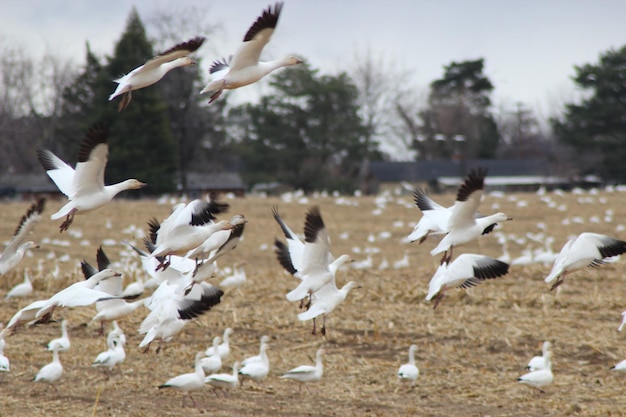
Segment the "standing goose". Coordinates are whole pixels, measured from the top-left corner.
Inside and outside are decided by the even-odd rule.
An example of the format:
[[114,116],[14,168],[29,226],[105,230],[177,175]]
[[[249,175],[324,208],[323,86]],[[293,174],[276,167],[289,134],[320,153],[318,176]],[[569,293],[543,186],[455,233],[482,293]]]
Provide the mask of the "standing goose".
[[197,404],[190,393],[192,391],[200,389],[204,386],[204,373],[201,364],[201,359],[205,352],[198,352],[195,357],[195,372],[179,375],[170,379],[157,388],[161,389],[170,387],[182,392],[183,394],[181,402],[181,407],[184,407],[184,402],[185,396],[189,396],[189,397],[197,408]]
[[208,376],[204,379],[204,382],[212,385],[215,389],[219,388],[223,390],[227,390],[236,388],[239,384],[238,375],[238,371],[240,366],[240,362],[234,362],[232,370],[232,374],[223,373],[217,374],[212,374]]
[[[229,336],[233,333],[233,329],[229,327],[225,329],[222,339],[222,343],[218,344],[217,352],[222,360],[227,358],[230,352]],[[215,354],[215,350],[214,347],[209,347],[205,352],[206,356],[211,356]]]
[[24,270],[24,281],[16,285],[6,294],[5,298],[7,299],[17,297],[24,297],[29,295],[33,292],[33,288],[28,271],[29,270]]
[[49,150],[37,148],[37,156],[41,164],[60,191],[68,197],[69,201],[57,212],[51,215],[51,219],[55,220],[66,217],[65,221],[60,225],[60,232],[67,230],[72,223],[75,214],[80,214],[94,210],[107,204],[119,193],[126,190],[143,188],[146,184],[135,179],[131,179],[112,185],[104,185],[104,173],[108,158],[108,134],[107,129],[101,126],[92,126],[80,146],[78,154],[78,160],[75,170]]
[[397,373],[398,377],[401,381],[410,381],[413,386],[415,382],[419,375],[419,370],[415,364],[414,354],[417,347],[415,344],[412,344],[409,349],[408,354],[408,363],[401,365]]
[[603,264],[606,259],[626,252],[626,241],[619,240],[605,235],[585,232],[567,242],[556,257],[550,274],[545,278],[545,282],[549,283],[556,280],[550,289],[553,290],[562,284],[566,275],[576,270],[586,266],[597,267]]
[[53,386],[56,391],[57,389],[54,383],[63,375],[63,367],[61,363],[60,364],[58,349],[53,349],[53,358],[52,362],[42,367],[34,378],[33,382],[43,381],[48,383]]
[[121,100],[118,106],[118,111],[121,111],[130,104],[132,91],[146,87],[156,83],[171,70],[178,67],[186,66],[196,64],[188,55],[199,49],[205,40],[205,37],[196,37],[185,42],[180,43],[151,59],[141,66],[136,68],[129,73],[118,79],[114,80],[118,85],[115,91],[109,97],[109,101],[113,100],[116,96],[124,95]]
[[534,371],[543,369],[548,366],[548,362],[546,359],[547,353],[551,348],[551,343],[548,341],[544,341],[542,349],[542,356],[536,356],[532,357],[527,366],[530,371]]
[[263,379],[268,375],[270,367],[269,359],[267,355],[267,343],[262,343],[260,350],[259,359],[255,360],[256,357],[249,358],[244,361],[244,363],[239,371],[239,375],[243,378],[249,378],[257,382]]
[[302,63],[302,59],[292,56],[287,56],[281,59],[265,62],[259,62],[261,52],[270,39],[277,25],[283,3],[279,2],[265,9],[245,34],[243,42],[234,54],[227,60],[223,58],[214,62],[210,68],[209,72],[213,79],[201,90],[200,94],[211,93],[209,104],[214,102],[222,93],[226,89],[234,89],[254,83],[278,68],[295,65]]
[[6,344],[5,340],[5,336],[11,331],[7,329],[3,329],[0,333],[0,372],[3,377],[0,377],[0,381],[4,380],[4,375],[8,372],[10,372],[10,362],[8,358],[4,354],[4,349]]
[[539,370],[530,372],[518,378],[518,382],[525,384],[538,389],[542,393],[544,392],[542,388],[552,383],[554,378],[551,368],[551,352],[547,351],[545,356],[546,364],[546,368]]
[[431,252],[432,257],[444,251],[444,255],[440,263],[449,263],[452,258],[452,253],[454,247],[471,241],[492,230],[498,222],[506,221],[512,219],[504,213],[497,213],[489,216],[477,217],[477,210],[482,198],[484,186],[484,179],[488,170],[481,168],[477,168],[470,172],[462,185],[458,189],[456,201],[453,207],[448,223],[448,233]]
[[301,383],[314,382],[321,380],[323,373],[323,369],[322,356],[324,352],[324,348],[319,348],[316,355],[316,366],[307,365],[303,365],[292,369],[280,377],[282,378],[291,379],[297,381]]
[[61,322],[62,336],[59,338],[54,339],[48,343],[47,348],[50,352],[56,350],[60,352],[67,351],[70,349],[71,344],[68,333],[67,328],[68,323],[66,319]]

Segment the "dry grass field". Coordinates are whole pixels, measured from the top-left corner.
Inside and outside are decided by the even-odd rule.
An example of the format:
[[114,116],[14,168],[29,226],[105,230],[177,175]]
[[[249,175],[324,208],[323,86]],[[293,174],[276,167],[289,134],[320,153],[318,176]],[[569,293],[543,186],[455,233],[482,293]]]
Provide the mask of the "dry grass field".
[[[329,197],[309,198],[307,202],[286,202],[277,198],[230,199],[231,213],[243,213],[249,221],[238,249],[220,260],[221,268],[243,259],[248,282],[238,290],[227,290],[220,305],[190,324],[158,354],[140,352],[137,329],[148,310],[142,309],[120,323],[127,336],[126,361],[115,369],[110,380],[90,364],[106,346],[105,337],[97,335],[97,325],[87,326],[95,307],[56,310],[55,319],[68,318],[72,348],[60,355],[65,371],[55,390],[45,384],[31,382],[38,369],[52,359],[43,345],[60,335],[60,322],[21,329],[7,340],[6,352],[12,368],[0,384],[0,416],[9,416],[401,416],[626,416],[626,376],[608,369],[626,357],[626,334],[617,331],[622,311],[626,309],[624,270],[626,259],[595,269],[583,269],[569,276],[555,294],[543,280],[550,269],[549,265],[512,266],[508,275],[467,290],[451,289],[436,310],[424,298],[439,259],[428,255],[438,239],[429,238],[423,245],[402,243],[421,215],[409,195],[388,197],[380,209],[375,198],[345,198],[342,205]],[[35,293],[26,299],[0,300],[0,321],[6,323],[17,310],[36,299],[43,298],[83,277],[76,268],[82,258],[95,265],[95,251],[104,240],[106,253],[114,263],[128,257],[128,249],[119,242],[124,239],[141,239],[129,226],[143,228],[150,217],[166,218],[171,205],[148,201],[117,200],[101,210],[76,217],[69,233],[58,234],[58,223],[48,219],[62,202],[50,202],[32,237],[43,244],[1,280],[0,295],[22,280],[24,267],[34,275]],[[337,274],[338,286],[355,279],[363,288],[351,291],[346,301],[329,316],[327,337],[311,334],[311,323],[297,321],[298,306],[285,300],[285,294],[296,285],[296,280],[282,271],[271,248],[274,237],[283,237],[271,216],[271,207],[277,204],[284,221],[300,233],[306,212],[313,203],[319,205],[333,243],[334,256],[348,252],[357,262],[366,259],[365,248],[377,248],[371,269],[359,270],[344,266]],[[545,224],[545,233],[555,238],[554,251],[558,251],[570,235],[589,230],[626,239],[626,193],[604,191],[594,194],[536,194],[486,195],[481,207],[483,213],[503,211],[515,218],[496,230],[521,237],[541,231],[539,223]],[[195,353],[207,348],[226,327],[232,327],[231,353],[222,372],[229,372],[232,362],[257,354],[260,336],[269,334],[270,375],[260,384],[246,383],[226,396],[217,396],[210,387],[193,394],[200,408],[181,408],[181,393],[156,388],[169,378],[192,370]],[[541,394],[516,382],[531,357],[538,354],[543,340],[553,341],[555,382]],[[300,392],[298,384],[278,378],[284,372],[300,364],[312,364],[317,347],[325,347],[323,379]],[[8,240],[29,202],[0,204],[0,236]],[[416,361],[421,373],[414,387],[400,384],[396,376],[397,368],[406,361],[410,344],[417,343]],[[455,251],[501,256],[502,250],[493,233]],[[408,253],[409,268],[377,270],[384,257],[391,265]],[[540,246],[527,239],[525,243],[508,243],[511,256],[519,256],[526,245]],[[452,204],[454,195],[432,196],[443,205]],[[125,272],[127,282],[134,279],[136,268],[130,265]],[[391,237],[377,238],[385,230]]]

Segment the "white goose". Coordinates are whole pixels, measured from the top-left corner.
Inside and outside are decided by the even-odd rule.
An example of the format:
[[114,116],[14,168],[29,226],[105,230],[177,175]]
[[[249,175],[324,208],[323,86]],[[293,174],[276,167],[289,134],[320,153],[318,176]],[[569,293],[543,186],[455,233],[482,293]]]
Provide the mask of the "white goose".
[[316,382],[322,379],[323,373],[323,369],[322,356],[324,352],[324,348],[319,348],[316,354],[316,366],[307,365],[303,365],[292,369],[280,377],[281,378],[291,379],[297,381],[301,383]]
[[24,297],[29,295],[33,292],[33,288],[31,280],[27,269],[24,272],[24,281],[16,285],[7,293],[5,297],[6,299],[18,297]]
[[[312,206],[306,214],[304,231],[305,235],[305,241],[302,250],[298,250],[295,256],[290,249],[287,250],[288,257],[283,250],[278,256],[279,262],[289,271],[301,280],[300,284],[285,297],[290,301],[298,301],[314,293],[333,280],[337,269],[343,264],[352,260],[348,255],[342,255],[334,261],[330,251],[330,240],[318,206]],[[286,230],[290,230],[281,224],[280,218],[275,210],[275,216],[289,240]],[[277,249],[284,245],[276,240]],[[299,253],[303,254],[301,259],[294,258]]]
[[413,191],[415,203],[422,213],[422,217],[407,238],[411,242],[417,241],[421,244],[431,235],[444,234],[448,232],[448,222],[452,213],[452,207],[447,208],[440,205],[430,198],[423,189],[418,188]]
[[104,368],[108,376],[116,365],[123,362],[126,358],[126,354],[124,350],[123,343],[119,336],[112,332],[111,331],[107,337],[107,350],[98,354],[92,365],[94,367],[100,367]]
[[190,393],[191,391],[198,390],[204,387],[204,382],[205,376],[200,362],[205,352],[198,352],[195,357],[195,372],[179,375],[170,379],[158,387],[159,389],[168,388],[170,387],[182,392],[183,394],[181,402],[181,407],[184,407],[184,402],[185,396],[189,396],[189,397],[197,408],[197,404]]
[[605,235],[585,232],[567,242],[556,257],[550,274],[545,278],[545,282],[549,283],[556,280],[551,289],[553,290],[562,284],[566,275],[578,269],[588,266],[597,267],[604,263],[604,259],[619,255],[626,252],[626,241],[619,240]]
[[340,289],[337,288],[334,278],[331,282],[322,287],[321,289],[313,293],[311,300],[311,304],[307,311],[298,314],[298,320],[303,321],[313,319],[313,327],[312,334],[316,334],[315,318],[321,315],[323,316],[323,323],[321,329],[322,336],[326,334],[326,316],[332,312],[336,307],[344,301],[352,288],[360,288],[356,282],[352,281],[349,282]]
[[245,366],[254,362],[257,362],[264,361],[263,354],[262,356],[262,351],[267,343],[268,343],[270,339],[268,335],[263,335],[260,340],[260,342],[259,355],[253,356],[246,359],[240,365]]
[[278,1],[273,8],[269,6],[248,30],[241,45],[232,57],[228,60],[224,59],[215,61],[209,70],[212,80],[201,90],[200,94],[211,93],[209,104],[215,101],[225,89],[234,89],[254,83],[278,68],[300,64],[302,60],[294,56],[290,56],[277,60],[266,62],[259,62],[261,52],[270,39],[277,25],[283,3]]
[[267,343],[261,343],[260,352],[258,360],[253,357],[246,359],[239,371],[239,375],[243,378],[248,378],[258,382],[263,379],[268,375],[270,368],[270,363],[267,354]]
[[0,379],[1,382],[4,378],[4,375],[8,372],[10,372],[10,362],[8,358],[4,354],[4,349],[6,345],[5,337],[10,331],[7,329],[3,329],[0,333],[0,373],[2,376]]
[[58,350],[54,349],[53,352],[53,358],[52,362],[42,367],[36,375],[33,380],[33,382],[44,381],[42,382],[47,382],[54,387],[55,390],[58,390],[54,384],[63,374],[63,367],[59,359],[59,355]]
[[214,374],[207,376],[204,380],[204,382],[212,386],[216,389],[228,390],[236,388],[239,384],[238,376],[238,372],[240,364],[239,362],[234,362],[232,370],[232,374],[221,373],[219,374]]
[[[211,201],[197,199],[182,207],[176,207],[170,216],[160,225],[154,219],[150,222],[151,234],[155,237],[154,248],[151,252],[153,257],[158,258],[174,255],[183,256],[200,245],[214,233],[220,230],[232,229],[233,225],[225,220],[215,222],[215,215],[227,209],[228,205]],[[165,269],[169,265],[164,259],[160,265]]]
[[428,301],[434,298],[435,302],[433,308],[436,308],[443,297],[446,289],[454,287],[467,288],[474,286],[485,280],[499,277],[508,273],[509,265],[494,258],[477,254],[462,254],[451,263],[445,262],[441,264],[431,279],[428,292],[426,299]]
[[213,338],[213,352],[218,352],[218,353],[214,353],[201,359],[201,365],[205,374],[211,374],[217,372],[221,369],[222,365],[222,361],[220,356],[218,351],[220,342],[220,336]]
[[552,383],[554,378],[551,368],[551,352],[547,350],[545,358],[546,364],[546,368],[539,370],[530,372],[518,378],[518,382],[525,384],[538,389],[542,393],[544,392],[542,388]]
[[408,363],[401,365],[397,372],[398,378],[402,381],[407,381],[414,385],[415,381],[419,375],[419,370],[415,363],[414,354],[417,347],[414,343],[409,347],[408,356]]
[[144,64],[118,79],[114,80],[118,85],[115,91],[109,97],[109,101],[113,100],[116,96],[124,95],[118,106],[118,112],[127,107],[131,100],[132,91],[137,90],[155,84],[166,74],[171,70],[175,68],[194,64],[194,61],[188,56],[199,48],[206,39],[203,37],[196,37],[186,42],[180,43],[151,59]]
[[551,343],[548,341],[544,341],[542,349],[542,356],[534,356],[528,363],[527,367],[530,371],[534,371],[544,369],[548,366],[548,362],[546,360],[546,354],[551,348]]
[[27,211],[22,217],[17,227],[11,240],[0,256],[0,275],[5,274],[16,266],[22,259],[26,251],[31,248],[36,248],[40,247],[33,241],[26,241],[26,239],[35,226],[41,219],[41,214],[44,210],[45,202],[45,198],[40,198],[37,202],[33,203]]
[[107,204],[119,193],[126,190],[143,188],[146,184],[135,179],[131,179],[112,185],[104,185],[104,173],[108,158],[108,130],[101,126],[93,126],[89,130],[79,149],[77,162],[75,170],[49,150],[37,148],[37,156],[41,164],[60,191],[68,197],[69,201],[58,211],[50,216],[53,221],[65,217],[67,218],[60,226],[61,233],[70,227],[75,214],[81,214],[94,210]]
[[226,246],[230,250],[234,249],[239,241],[243,233],[245,225],[247,221],[243,215],[235,215],[228,221],[233,227],[229,229],[215,232],[200,245],[187,253],[186,257],[192,259],[200,257],[203,260],[210,255],[210,259],[205,262],[211,263],[221,256],[216,256],[218,252],[222,251],[223,252],[227,251]]
[[[230,328],[226,328],[223,334],[222,341],[218,346],[217,351],[221,359],[226,359],[230,353],[229,336],[233,333],[233,329],[229,327]],[[215,354],[215,347],[209,347],[205,352],[206,356],[211,356]]]
[[68,333],[67,328],[68,323],[67,320],[62,320],[61,325],[62,333],[62,337],[54,339],[48,343],[47,348],[50,351],[56,350],[60,352],[67,351],[70,349],[71,344]]
[[448,224],[448,233],[430,253],[434,256],[442,252],[445,252],[441,263],[448,262],[451,260],[454,247],[471,241],[492,230],[498,222],[508,221],[512,219],[504,213],[497,213],[489,216],[481,217],[477,217],[477,210],[482,198],[484,186],[484,180],[487,170],[480,168],[470,171],[463,184],[459,187],[455,204],[452,208],[452,212]]
[[620,333],[626,324],[626,311],[625,311],[621,313],[622,317],[622,320],[620,326],[618,327],[618,331],[620,331]]

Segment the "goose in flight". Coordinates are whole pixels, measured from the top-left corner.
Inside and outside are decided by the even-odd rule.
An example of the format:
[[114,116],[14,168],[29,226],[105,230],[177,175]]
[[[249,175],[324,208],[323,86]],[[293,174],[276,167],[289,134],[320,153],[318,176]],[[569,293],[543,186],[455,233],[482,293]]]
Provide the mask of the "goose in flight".
[[131,179],[112,185],[104,185],[104,173],[108,158],[108,133],[106,128],[97,125],[90,128],[79,148],[78,159],[75,169],[59,158],[49,150],[37,148],[37,157],[48,175],[63,194],[67,196],[69,200],[59,211],[51,215],[51,219],[55,220],[66,217],[65,221],[60,225],[60,232],[67,230],[73,222],[74,215],[94,210],[107,204],[119,193],[126,190],[143,188],[146,184],[135,179]]
[[513,219],[503,213],[498,213],[482,217],[477,217],[477,210],[482,198],[484,186],[484,179],[488,170],[482,168],[471,170],[464,182],[458,189],[456,201],[452,208],[452,212],[448,222],[448,233],[431,252],[432,257],[444,251],[444,255],[440,263],[449,263],[452,258],[452,253],[454,247],[471,241],[492,230],[498,222],[506,221]]
[[196,37],[185,42],[180,43],[147,61],[146,63],[136,68],[127,74],[118,79],[114,80],[118,85],[116,89],[109,97],[109,102],[118,96],[123,95],[118,107],[118,111],[122,111],[130,104],[132,91],[147,87],[156,83],[171,70],[178,67],[193,65],[195,62],[188,56],[199,48],[205,40],[205,37]]
[[11,240],[0,256],[0,275],[5,274],[16,266],[22,259],[27,249],[39,247],[34,241],[26,241],[27,237],[41,219],[45,204],[45,198],[40,198],[37,202],[33,203],[27,211],[22,217],[17,227]]
[[242,43],[233,56],[228,59],[223,58],[214,62],[209,70],[212,80],[201,90],[200,94],[211,93],[209,104],[214,102],[222,93],[226,89],[234,89],[254,83],[278,68],[300,64],[304,61],[296,56],[289,56],[276,60],[264,62],[259,60],[262,51],[269,41],[276,27],[283,6],[283,2],[278,2],[273,6],[268,6],[251,26],[245,35]]

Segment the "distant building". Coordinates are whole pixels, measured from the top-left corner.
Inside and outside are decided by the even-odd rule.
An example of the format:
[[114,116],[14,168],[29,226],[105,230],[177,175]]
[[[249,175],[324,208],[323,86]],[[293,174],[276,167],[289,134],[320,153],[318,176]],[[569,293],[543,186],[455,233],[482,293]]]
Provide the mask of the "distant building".
[[237,172],[225,172],[205,173],[193,172],[187,173],[187,190],[190,195],[201,196],[207,195],[213,193],[232,193],[239,197],[244,197],[247,187]]
[[544,160],[536,159],[522,159],[500,160],[475,159],[466,161],[450,160],[418,161],[408,162],[370,162],[370,177],[377,185],[378,190],[388,188],[395,187],[404,182],[427,187],[434,192],[441,192],[455,189],[465,176],[472,168],[483,167],[488,169],[485,185],[488,190],[517,191],[535,191],[541,187],[549,190],[557,188],[568,189],[574,186],[596,186],[602,184],[598,178],[588,178],[581,180],[563,177],[551,171],[551,164]]
[[0,198],[16,198],[24,200],[31,200],[40,197],[45,197],[53,199],[59,199],[63,196],[54,183],[53,183],[44,172],[35,174],[24,174],[6,173],[0,176]]

